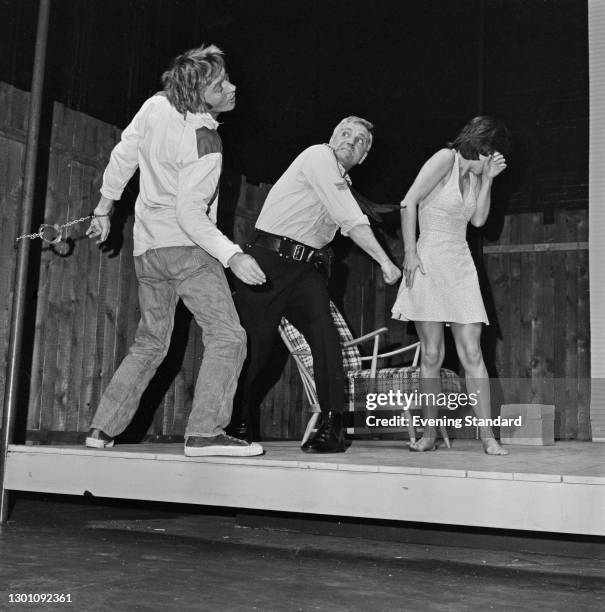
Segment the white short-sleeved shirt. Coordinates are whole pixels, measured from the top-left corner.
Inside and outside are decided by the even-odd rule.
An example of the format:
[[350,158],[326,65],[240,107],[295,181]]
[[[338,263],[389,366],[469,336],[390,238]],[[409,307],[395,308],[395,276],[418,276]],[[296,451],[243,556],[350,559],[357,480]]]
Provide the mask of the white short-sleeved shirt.
[[113,150],[103,177],[102,194],[109,199],[117,200],[138,166],[140,170],[140,190],[135,206],[134,255],[140,255],[150,249],[174,246],[199,246],[215,257],[226,267],[229,258],[242,250],[218,230],[216,224],[217,195],[222,163],[222,143],[217,131],[218,123],[209,113],[187,113],[184,118],[161,93],[147,100],[128,126],[122,132],[121,140]]
[[271,189],[268,195],[255,225],[257,229],[274,234],[287,237],[315,248],[322,248],[332,241],[338,228],[346,236],[353,227],[360,225],[369,225],[369,220],[362,212],[350,190],[345,171],[336,158],[333,151],[328,145],[321,144],[309,147],[298,156]]

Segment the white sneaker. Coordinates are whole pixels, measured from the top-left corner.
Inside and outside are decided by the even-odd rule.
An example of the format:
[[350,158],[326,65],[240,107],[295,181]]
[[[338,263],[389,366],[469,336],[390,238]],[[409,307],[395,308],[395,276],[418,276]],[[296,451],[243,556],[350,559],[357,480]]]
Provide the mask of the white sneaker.
[[85,446],[91,448],[109,448],[114,446],[114,440],[109,436],[99,429],[94,428],[89,430],[85,442]]
[[243,440],[224,434],[220,434],[216,436],[210,437],[189,436],[185,444],[184,454],[191,457],[206,456],[254,456],[263,454],[263,447],[257,443],[249,443]]

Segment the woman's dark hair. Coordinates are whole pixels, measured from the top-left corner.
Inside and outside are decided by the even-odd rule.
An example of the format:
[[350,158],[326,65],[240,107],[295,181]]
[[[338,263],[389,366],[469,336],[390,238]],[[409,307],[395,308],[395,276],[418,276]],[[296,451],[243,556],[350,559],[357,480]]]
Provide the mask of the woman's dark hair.
[[468,122],[462,129],[456,139],[452,142],[448,143],[448,147],[455,149],[466,159],[471,160],[477,160],[480,154],[485,155],[489,155],[496,151],[505,155],[509,153],[512,147],[512,138],[510,132],[500,120],[487,116],[477,116]]
[[169,102],[182,114],[188,111],[192,113],[208,112],[207,106],[203,97],[204,88],[226,71],[223,53],[219,48],[213,45],[208,46],[192,49],[175,58],[170,69],[162,74],[162,83]]

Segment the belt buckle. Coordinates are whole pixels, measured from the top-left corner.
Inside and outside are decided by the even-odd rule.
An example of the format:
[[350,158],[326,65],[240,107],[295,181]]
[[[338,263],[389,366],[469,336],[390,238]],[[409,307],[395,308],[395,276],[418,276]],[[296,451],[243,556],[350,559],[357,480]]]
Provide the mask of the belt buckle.
[[296,244],[292,252],[292,258],[297,261],[301,261],[303,257],[305,249],[305,247],[304,246],[300,244]]

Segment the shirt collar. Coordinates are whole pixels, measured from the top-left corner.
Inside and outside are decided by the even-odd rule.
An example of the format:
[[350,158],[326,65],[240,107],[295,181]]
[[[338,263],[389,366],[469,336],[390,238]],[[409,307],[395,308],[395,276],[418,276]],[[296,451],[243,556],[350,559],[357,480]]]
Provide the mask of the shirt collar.
[[334,156],[335,161],[336,161],[339,172],[344,180],[348,183],[349,186],[353,184],[350,177],[343,165],[339,161],[333,148],[329,144],[325,143],[323,144],[328,147],[332,152]]
[[187,112],[185,120],[186,122],[196,128],[205,127],[215,130],[219,127],[219,122],[209,113],[195,113]]

